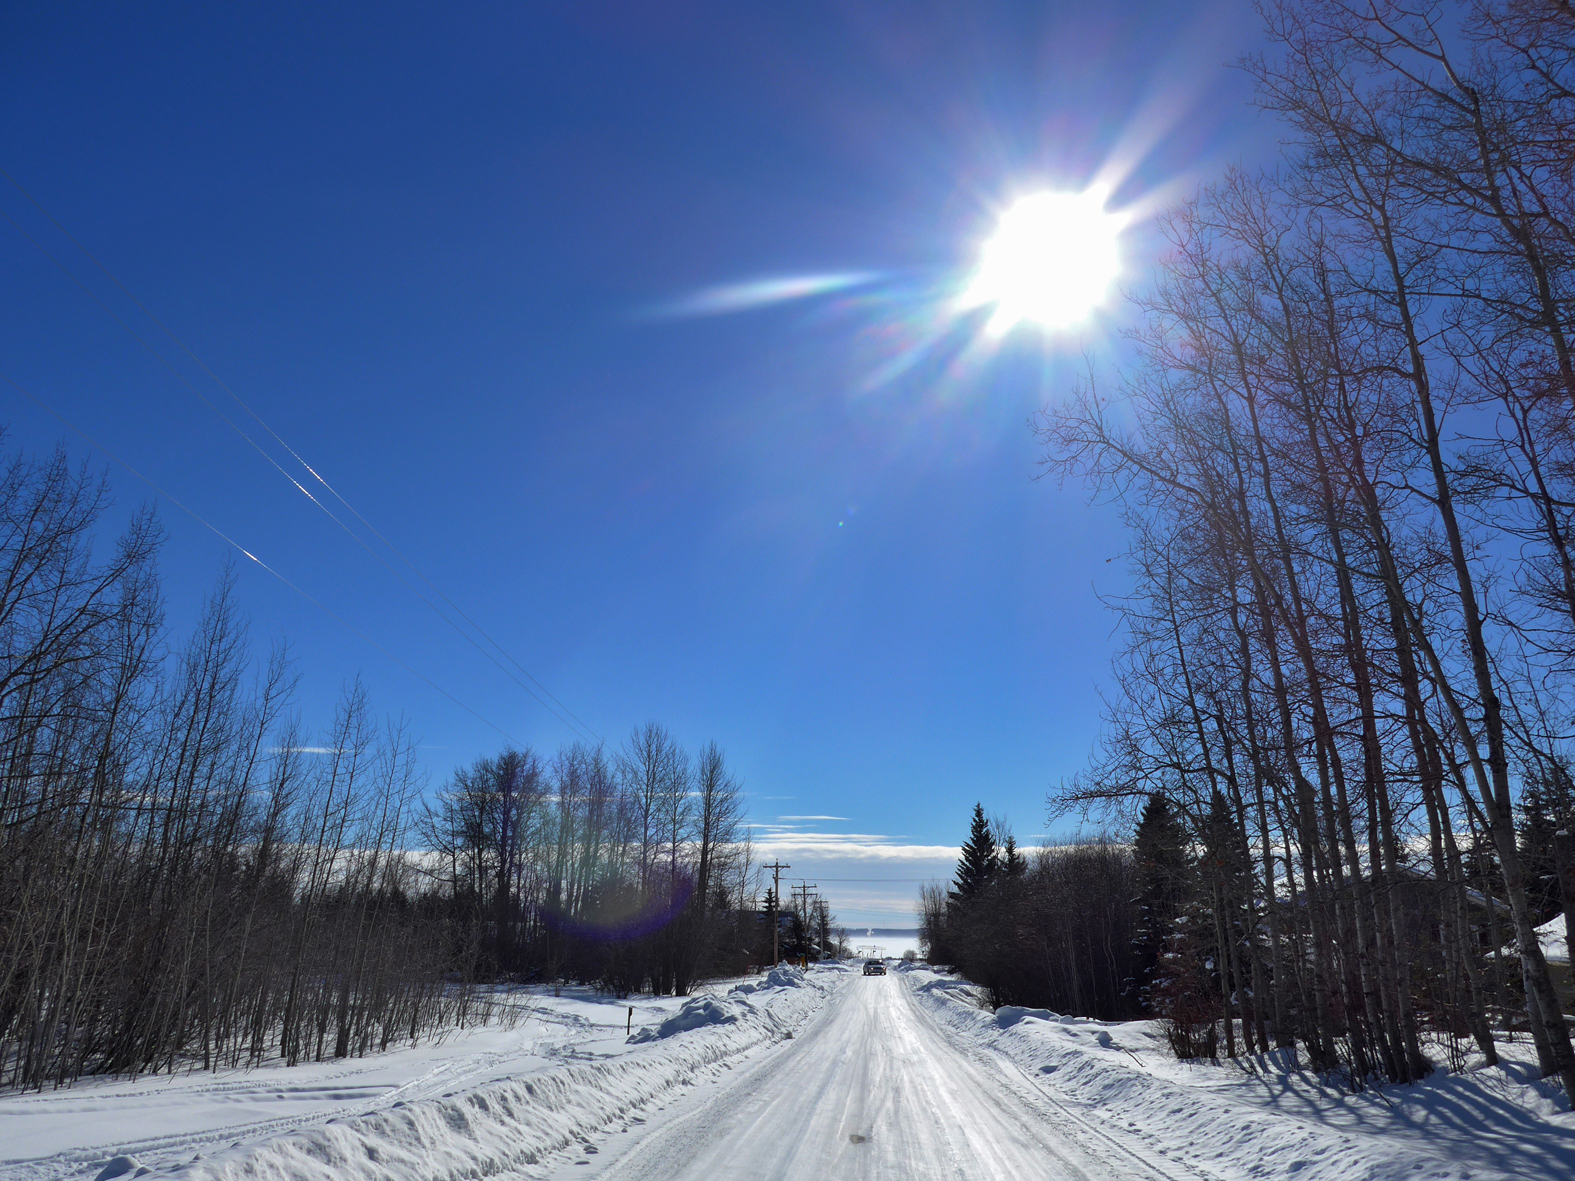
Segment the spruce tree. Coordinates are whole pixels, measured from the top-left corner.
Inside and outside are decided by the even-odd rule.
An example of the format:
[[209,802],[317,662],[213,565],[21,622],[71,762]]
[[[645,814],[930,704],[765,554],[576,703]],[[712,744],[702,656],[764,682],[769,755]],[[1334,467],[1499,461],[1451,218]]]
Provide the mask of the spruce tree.
[[999,867],[995,841],[981,804],[976,803],[971,824],[969,840],[963,847],[952,894],[953,901],[961,902],[970,900],[983,888]]
[[1193,884],[1186,831],[1165,796],[1156,792],[1150,795],[1136,829],[1134,851],[1138,884],[1134,982],[1139,996],[1147,1000],[1168,935],[1186,903]]
[[1245,882],[1248,871],[1243,852],[1246,842],[1234,812],[1220,791],[1216,788],[1211,794],[1210,806],[1201,826],[1203,868],[1209,881],[1219,884],[1232,904],[1244,900],[1247,888]]
[[1017,849],[1014,835],[1008,834],[1006,838],[1001,857],[1001,867],[1006,879],[1014,881],[1021,878],[1027,869],[1026,860]]
[[759,959],[764,964],[769,956],[780,955],[780,910],[776,893],[771,887],[767,887],[763,908],[765,926],[763,947]]
[[1556,757],[1524,774],[1520,802],[1519,842],[1526,878],[1528,901],[1535,908],[1539,922],[1557,915],[1564,908],[1554,848],[1554,832],[1575,826],[1575,785],[1566,759]]

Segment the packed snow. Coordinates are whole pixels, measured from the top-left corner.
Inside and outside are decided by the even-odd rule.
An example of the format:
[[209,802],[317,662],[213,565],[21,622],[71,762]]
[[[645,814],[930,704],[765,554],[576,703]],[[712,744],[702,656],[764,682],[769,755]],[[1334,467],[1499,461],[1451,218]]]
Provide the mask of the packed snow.
[[599,1143],[597,1155],[562,1164],[551,1181],[940,1181],[989,1181],[1050,1176],[1075,1181],[1170,1178],[1163,1169],[1145,1169],[1121,1147],[1083,1125],[1010,1063],[982,1049],[973,1038],[957,1038],[931,1017],[904,977],[848,974],[828,998],[820,1015],[793,1040],[748,1065],[723,1088],[688,1103],[639,1136]]
[[868,977],[839,964],[714,985],[691,997],[618,1000],[583,990],[516,991],[517,1020],[369,1059],[239,1072],[93,1081],[54,1093],[0,1096],[0,1176],[19,1181],[340,1181],[500,1177],[547,1181],[773,1181],[919,1181],[1052,1175],[1076,1181],[1298,1178],[1302,1181],[1473,1181],[1575,1176],[1575,1122],[1553,1084],[1535,1079],[1529,1045],[1504,1046],[1505,1065],[1356,1093],[1302,1071],[1282,1053],[1228,1062],[1177,1062],[1153,1022],[1105,1023],[1012,1006],[989,1012],[973,985],[922,965],[895,965],[891,975]]

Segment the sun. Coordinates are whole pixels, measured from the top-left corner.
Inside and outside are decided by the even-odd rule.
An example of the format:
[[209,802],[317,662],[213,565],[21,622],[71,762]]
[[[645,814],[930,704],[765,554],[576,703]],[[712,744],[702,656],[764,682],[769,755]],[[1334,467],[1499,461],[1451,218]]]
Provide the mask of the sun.
[[1098,187],[1079,192],[1045,191],[1022,197],[1000,214],[994,234],[983,244],[976,269],[959,302],[963,308],[994,306],[987,328],[992,334],[1001,335],[1028,321],[1048,330],[1070,329],[1085,320],[1109,295],[1121,271],[1119,240],[1128,218],[1104,208],[1109,193]]

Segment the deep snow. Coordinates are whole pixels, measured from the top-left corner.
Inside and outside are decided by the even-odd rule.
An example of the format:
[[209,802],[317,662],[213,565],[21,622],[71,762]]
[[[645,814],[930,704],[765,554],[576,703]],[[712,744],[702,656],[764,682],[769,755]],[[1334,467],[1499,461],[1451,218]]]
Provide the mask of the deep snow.
[[[117,1155],[159,1178],[307,1178],[474,1177],[522,1167],[638,1106],[727,1068],[729,1060],[781,1040],[818,1008],[839,972],[779,969],[765,979],[711,986],[692,998],[608,998],[587,989],[522,989],[509,995],[520,1011],[512,1029],[495,1026],[453,1033],[440,1044],[425,1044],[368,1058],[299,1066],[86,1081],[63,1091],[0,1096],[0,1176],[10,1181],[91,1181]],[[677,1038],[685,1011],[709,1003],[731,1017],[698,1037]]]
[[1157,1022],[1108,1023],[1007,1006],[994,1013],[979,1008],[976,988],[922,968],[899,970],[944,1026],[1015,1061],[1045,1086],[1124,1139],[1191,1168],[1203,1176],[1225,1179],[1294,1178],[1302,1181],[1494,1181],[1499,1178],[1575,1178],[1575,1121],[1555,1083],[1535,1079],[1535,1054],[1525,1041],[1499,1046],[1504,1063],[1495,1069],[1469,1063],[1465,1073],[1451,1075],[1441,1070],[1415,1086],[1387,1086],[1356,1093],[1301,1070],[1282,1053],[1218,1063],[1177,1061],[1169,1051]]
[[56,1093],[0,1096],[0,1176],[21,1181],[131,1181],[142,1169],[151,1181],[506,1178],[665,1181],[683,1177],[878,1181],[1055,1174],[1069,1178],[1253,1179],[1295,1177],[1302,1181],[1490,1181],[1502,1178],[1575,1178],[1575,1122],[1553,1085],[1534,1079],[1528,1044],[1504,1046],[1505,1065],[1353,1094],[1277,1055],[1217,1064],[1176,1062],[1154,1022],[1104,1023],[1021,1008],[983,1009],[973,986],[920,965],[903,965],[884,978],[829,965],[714,986],[691,998],[635,998],[633,1005],[579,990],[511,993],[525,1020],[374,1058],[283,1069],[88,1082]]

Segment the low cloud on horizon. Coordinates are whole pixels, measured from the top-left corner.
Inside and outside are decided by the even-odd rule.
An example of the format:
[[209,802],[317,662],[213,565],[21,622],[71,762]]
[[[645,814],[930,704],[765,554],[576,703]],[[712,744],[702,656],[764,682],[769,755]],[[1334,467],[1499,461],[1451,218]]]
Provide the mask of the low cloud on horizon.
[[777,817],[777,821],[849,821],[848,817],[824,815],[783,815]]
[[817,887],[841,922],[851,926],[912,927],[917,921],[915,911],[920,885],[927,881],[947,882],[953,877],[961,850],[956,846],[915,843],[903,834],[824,831],[820,824],[844,818],[825,816],[782,816],[774,822],[750,822],[756,864],[781,861],[791,867],[782,874],[784,892],[790,882],[806,881]]

